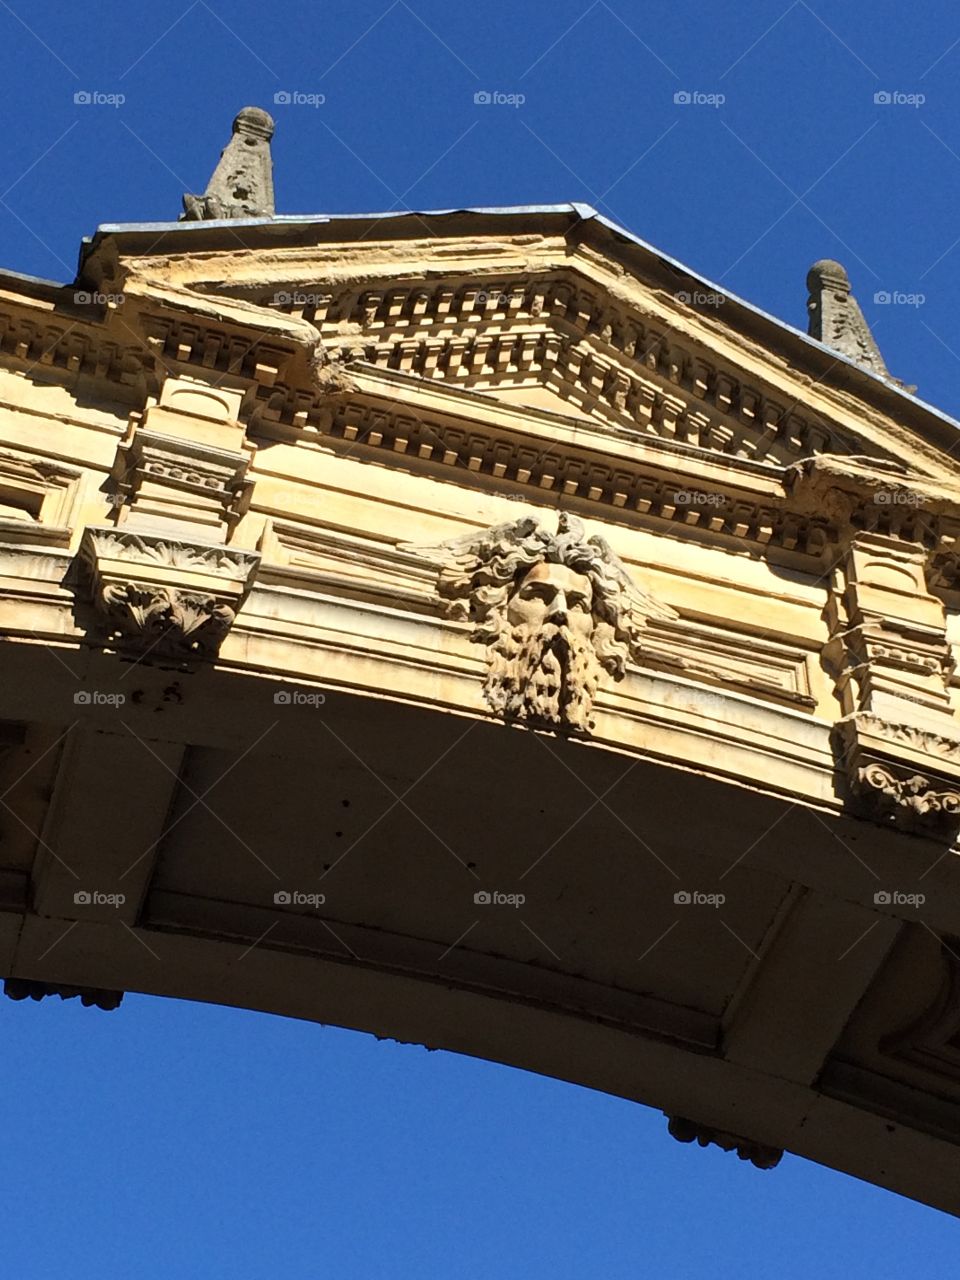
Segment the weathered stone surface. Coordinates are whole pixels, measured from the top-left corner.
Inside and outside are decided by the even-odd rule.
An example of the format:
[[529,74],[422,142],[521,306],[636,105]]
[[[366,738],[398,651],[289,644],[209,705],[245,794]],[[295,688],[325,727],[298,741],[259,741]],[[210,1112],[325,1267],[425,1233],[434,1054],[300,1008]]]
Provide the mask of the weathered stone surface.
[[960,736],[945,736],[919,725],[890,723],[870,713],[857,713],[837,723],[842,763],[855,798],[866,815],[895,827],[950,843],[960,830]]
[[172,539],[168,537],[103,528],[87,528],[79,553],[81,575],[95,607],[104,618],[109,640],[125,648],[133,648],[143,657],[193,659],[215,657],[251,584],[259,556],[236,549]]
[[182,220],[195,221],[241,218],[270,217],[275,213],[272,163],[270,143],[275,127],[272,117],[260,108],[246,107],[234,119],[232,137],[223,152],[204,194],[200,196],[187,194],[183,198],[184,210]]
[[859,305],[853,296],[847,272],[839,262],[825,259],[814,263],[807,275],[809,324],[808,333],[813,337],[882,377],[889,378],[889,373]]

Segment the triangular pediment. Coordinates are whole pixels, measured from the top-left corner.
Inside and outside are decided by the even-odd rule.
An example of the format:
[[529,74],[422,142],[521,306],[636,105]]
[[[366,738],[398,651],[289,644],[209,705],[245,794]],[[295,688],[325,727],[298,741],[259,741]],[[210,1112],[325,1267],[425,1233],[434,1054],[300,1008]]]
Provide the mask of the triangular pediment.
[[882,443],[864,438],[829,415],[812,411],[798,397],[795,373],[754,352],[748,368],[722,322],[638,281],[612,296],[596,273],[565,261],[536,273],[503,269],[513,264],[491,261],[479,279],[454,270],[442,278],[379,277],[366,280],[365,287],[338,287],[336,279],[323,279],[323,264],[304,264],[297,276],[271,280],[268,290],[233,279],[225,286],[202,281],[196,287],[293,317],[316,327],[331,360],[349,366],[362,364],[514,404],[581,418],[595,425],[622,431],[627,438],[648,437],[781,466],[819,452],[894,457]]
[[[105,228],[84,260],[89,279],[102,281],[105,264],[129,294],[152,294],[153,310],[178,312],[180,327],[189,327],[191,310],[248,329],[318,343],[327,372],[325,388],[350,382],[330,375],[354,367],[373,368],[540,412],[581,419],[595,428],[780,468],[816,455],[857,456],[897,463],[923,476],[957,477],[956,424],[885,379],[710,285],[581,206],[540,210],[469,211],[365,218],[279,219],[253,224],[200,223],[168,228]],[[301,385],[271,393],[268,416],[311,418]],[[165,352],[182,347],[175,324],[162,331]]]

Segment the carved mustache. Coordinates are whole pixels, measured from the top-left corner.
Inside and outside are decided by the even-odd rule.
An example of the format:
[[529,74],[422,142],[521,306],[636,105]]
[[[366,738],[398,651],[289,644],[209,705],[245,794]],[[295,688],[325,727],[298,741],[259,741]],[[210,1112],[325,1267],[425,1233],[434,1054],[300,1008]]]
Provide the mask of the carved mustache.
[[547,622],[528,640],[528,647],[534,649],[572,652],[586,647],[583,637],[574,632],[569,626]]

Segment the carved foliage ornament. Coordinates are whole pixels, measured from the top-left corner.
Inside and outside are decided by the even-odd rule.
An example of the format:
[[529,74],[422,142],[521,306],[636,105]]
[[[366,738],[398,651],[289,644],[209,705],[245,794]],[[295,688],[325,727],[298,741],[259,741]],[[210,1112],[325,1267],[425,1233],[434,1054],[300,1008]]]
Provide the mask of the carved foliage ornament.
[[872,714],[860,712],[838,721],[839,745],[852,796],[865,815],[884,824],[939,839],[952,839],[960,828],[960,740],[924,728],[890,722]]
[[639,651],[642,631],[649,618],[672,619],[678,615],[634,584],[621,561],[601,537],[585,538],[582,524],[562,512],[556,534],[546,531],[531,517],[475,533],[431,549],[441,559],[439,589],[451,616],[474,622],[473,640],[486,645],[488,667],[483,692],[490,707],[507,721],[585,732],[592,727],[591,712],[602,674],[621,680],[628,660]]
[[177,650],[184,656],[210,657],[215,654],[236,616],[235,611],[212,595],[165,587],[146,588],[129,583],[105,585],[98,603],[111,626],[111,639],[118,642],[133,635],[149,650],[167,651]]
[[896,826],[911,830],[920,824],[948,831],[960,822],[960,791],[938,788],[928,777],[917,774],[901,777],[892,769],[877,761],[858,768],[854,781],[854,788],[875,812],[877,817],[889,819]]
[[175,541],[167,537],[108,529],[86,529],[79,557],[93,604],[105,620],[111,641],[155,656],[183,659],[215,657],[250,586],[260,556],[255,553],[230,547]]

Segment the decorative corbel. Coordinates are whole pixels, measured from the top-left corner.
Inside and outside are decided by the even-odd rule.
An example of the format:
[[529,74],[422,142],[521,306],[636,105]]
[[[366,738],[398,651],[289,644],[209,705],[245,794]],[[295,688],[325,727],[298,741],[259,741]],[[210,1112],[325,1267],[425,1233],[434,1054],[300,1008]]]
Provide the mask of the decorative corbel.
[[78,555],[80,574],[90,600],[104,621],[109,642],[142,655],[185,660],[215,657],[251,585],[260,557],[256,552],[207,543],[178,541],[169,537],[109,528],[86,528]]
[[840,544],[856,532],[874,532],[925,543],[935,540],[937,518],[953,510],[960,511],[960,487],[943,486],[909,472],[898,463],[881,459],[824,454],[804,459],[786,468],[784,478],[788,509],[804,516],[818,515],[829,519]]
[[894,723],[866,712],[845,717],[837,725],[839,743],[851,792],[863,814],[885,825],[940,839],[952,839],[960,828],[960,737],[948,736],[910,724]]

